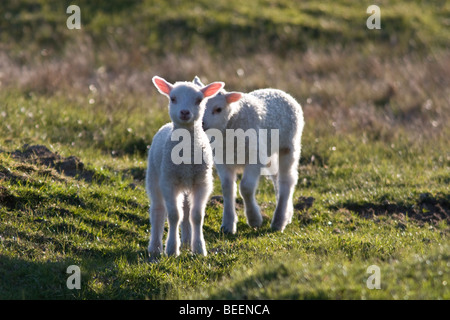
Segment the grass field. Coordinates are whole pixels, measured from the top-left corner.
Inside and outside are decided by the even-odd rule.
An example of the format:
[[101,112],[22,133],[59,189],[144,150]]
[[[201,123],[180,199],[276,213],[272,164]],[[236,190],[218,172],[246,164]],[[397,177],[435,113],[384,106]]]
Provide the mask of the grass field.
[[[356,4],[346,0],[321,2],[272,0],[248,1],[126,1],[80,1],[82,30],[66,29],[68,1],[23,0],[1,3],[0,9],[0,92],[0,299],[450,299],[450,127],[450,50],[450,4],[444,1],[380,1],[382,30],[366,29],[367,8],[371,3]],[[266,219],[257,231],[246,224],[241,198],[236,202],[239,214],[238,233],[231,236],[220,232],[223,205],[219,196],[211,200],[207,208],[204,230],[208,257],[197,257],[185,251],[178,257],[162,257],[158,263],[149,263],[146,250],[150,233],[148,201],[144,188],[147,149],[160,126],[169,121],[166,99],[157,93],[150,80],[157,74],[171,81],[192,80],[196,74],[206,81],[224,80],[227,90],[248,91],[269,86],[287,91],[300,102],[306,115],[298,182],[294,197],[295,211],[293,221],[282,234],[270,231],[270,220],[276,204],[271,182],[262,179],[256,196]],[[68,266],[77,264],[81,271],[81,289],[67,289]],[[369,266],[380,267],[380,289],[368,289]],[[219,179],[215,176],[213,195],[221,195]]]

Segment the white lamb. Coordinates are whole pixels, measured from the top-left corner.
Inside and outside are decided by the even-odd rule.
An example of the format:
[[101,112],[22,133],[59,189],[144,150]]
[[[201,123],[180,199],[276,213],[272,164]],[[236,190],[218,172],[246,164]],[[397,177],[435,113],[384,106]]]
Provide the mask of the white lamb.
[[[165,125],[155,134],[149,151],[146,178],[146,189],[151,202],[150,210],[151,235],[148,249],[151,260],[155,260],[163,251],[162,239],[166,217],[168,217],[169,229],[166,245],[166,255],[179,255],[180,250],[179,227],[182,221],[182,244],[192,248],[193,252],[203,255],[207,255],[202,229],[206,204],[212,189],[212,172],[213,162],[212,153],[208,138],[202,128],[202,119],[207,98],[214,96],[225,84],[221,82],[216,82],[209,85],[199,87],[189,82],[178,82],[171,84],[162,78],[155,76],[153,82],[159,92],[169,98],[169,112],[172,122]],[[200,150],[202,156],[200,160],[181,163],[174,161],[174,149],[179,143],[176,139],[176,134],[189,132],[192,153],[188,155],[193,159],[195,150]]]
[[[268,129],[268,144],[271,144],[270,137],[271,129],[279,129],[279,147],[277,151],[267,147],[267,156],[273,156],[269,165],[278,164],[278,171],[271,175],[277,197],[277,204],[271,224],[272,229],[283,231],[286,225],[291,222],[293,213],[293,203],[292,199],[298,176],[297,170],[301,151],[301,139],[304,123],[302,108],[292,96],[280,90],[272,89],[261,89],[246,94],[238,92],[226,92],[223,88],[216,96],[208,100],[203,119],[203,127],[206,132],[212,128],[221,130],[224,141],[222,153],[226,153],[226,145],[231,142],[226,140],[226,129],[260,130],[258,129]],[[249,162],[248,150],[253,147],[247,138],[245,142],[246,155],[244,164],[228,163],[224,161],[220,164],[215,160],[216,168],[220,178],[224,200],[224,206],[222,228],[224,232],[235,233],[237,220],[235,209],[236,181],[236,173],[243,170],[243,175],[240,184],[240,193],[244,201],[246,215],[248,224],[253,227],[259,227],[262,223],[262,218],[259,207],[255,199],[255,194],[263,164],[260,158],[256,164]],[[193,82],[199,86],[204,86],[196,76]],[[242,151],[234,149],[234,153]],[[258,144],[262,143],[259,138]]]

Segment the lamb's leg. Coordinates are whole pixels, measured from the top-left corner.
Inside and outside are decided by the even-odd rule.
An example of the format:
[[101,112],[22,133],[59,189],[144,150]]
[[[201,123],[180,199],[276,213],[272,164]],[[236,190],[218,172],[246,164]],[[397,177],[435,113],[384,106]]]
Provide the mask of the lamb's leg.
[[256,201],[255,196],[256,189],[259,181],[260,173],[260,167],[255,165],[247,165],[244,171],[242,179],[240,183],[240,193],[244,201],[246,215],[248,224],[252,227],[260,227],[263,220],[260,211],[260,209]]
[[181,241],[182,247],[186,248],[190,248],[191,246],[192,235],[191,231],[190,210],[190,197],[189,193],[184,195],[183,204],[183,219],[181,223]]
[[269,176],[272,182],[274,187],[274,191],[277,202],[278,200],[279,192],[278,188],[279,190],[278,183],[278,174],[273,175]]
[[298,156],[288,150],[284,150],[286,152],[280,153],[279,160],[278,192],[277,205],[274,214],[271,226],[273,230],[283,231],[286,225],[291,221],[293,213],[293,203],[292,199],[298,176],[297,168],[298,164]]
[[163,190],[164,202],[167,210],[169,229],[166,245],[166,254],[178,256],[180,252],[180,245],[179,228],[181,220],[181,207],[178,195],[175,190],[167,190]]
[[236,233],[237,216],[235,210],[236,184],[236,175],[234,170],[226,167],[225,165],[216,165],[217,169],[221,182],[222,190],[224,201],[223,219],[222,222],[221,230],[226,233]]
[[200,185],[202,186],[196,186],[193,191],[193,203],[191,215],[192,233],[192,252],[198,254],[205,256],[207,255],[206,247],[203,234],[203,223],[205,214],[205,210],[209,195],[211,190],[210,186]]
[[162,196],[158,188],[154,188],[151,192],[150,218],[151,228],[151,234],[148,249],[150,261],[154,261],[160,256],[163,251],[163,246],[162,241],[164,229],[164,225],[166,217],[167,216]]

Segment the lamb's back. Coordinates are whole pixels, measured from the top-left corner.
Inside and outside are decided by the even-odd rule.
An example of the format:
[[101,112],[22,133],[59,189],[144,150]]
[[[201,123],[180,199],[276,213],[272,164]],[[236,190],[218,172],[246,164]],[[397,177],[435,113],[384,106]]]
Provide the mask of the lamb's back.
[[292,141],[300,138],[304,124],[302,108],[298,102],[289,94],[281,90],[268,88],[270,89],[258,89],[248,94],[253,96],[263,103],[266,111],[263,127],[267,129],[279,129],[280,145],[281,148],[284,141]]

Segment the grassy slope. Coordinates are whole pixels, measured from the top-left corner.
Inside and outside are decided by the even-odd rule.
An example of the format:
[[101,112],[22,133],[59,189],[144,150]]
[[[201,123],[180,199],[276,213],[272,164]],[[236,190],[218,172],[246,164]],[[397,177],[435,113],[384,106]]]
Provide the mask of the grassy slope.
[[[365,9],[339,1],[330,6],[306,2],[279,1],[275,4],[225,1],[216,1],[213,7],[200,0],[195,7],[174,0],[180,10],[168,10],[166,2],[137,1],[125,9],[115,2],[98,6],[80,1],[84,28],[81,36],[99,41],[98,48],[82,38],[80,50],[71,55],[69,42],[74,35],[58,25],[65,23],[64,6],[42,1],[42,8],[35,1],[9,2],[10,33],[2,32],[2,45],[13,61],[27,65],[37,75],[16,83],[3,77],[5,89],[0,94],[0,226],[0,298],[249,298],[450,299],[448,225],[444,222],[419,222],[404,214],[436,210],[436,204],[449,210],[448,129],[444,125],[448,115],[448,102],[439,72],[439,63],[424,64],[421,58],[444,48],[444,56],[438,62],[446,61],[445,46],[448,5],[436,0],[434,7],[424,6],[419,1],[405,4],[401,1],[381,3],[383,31],[376,36],[365,31]],[[163,257],[158,264],[147,264],[146,249],[149,234],[148,203],[143,186],[146,147],[154,133],[168,118],[166,110],[156,106],[162,102],[134,83],[129,86],[102,78],[101,66],[106,66],[106,74],[136,73],[148,63],[165,63],[158,55],[140,61],[155,50],[176,54],[187,42],[199,45],[207,42],[212,55],[223,48],[230,67],[214,73],[209,66],[216,60],[204,55],[194,61],[208,77],[229,78],[231,88],[273,85],[292,92],[304,106],[307,119],[298,187],[294,196],[314,197],[311,208],[299,209],[304,201],[296,200],[298,206],[292,223],[283,234],[270,232],[268,218],[260,230],[249,229],[240,213],[237,236],[219,234],[222,205],[216,201],[209,204],[204,228],[209,256],[201,259],[185,252],[178,258]],[[92,181],[65,175],[54,169],[13,159],[10,153],[25,144],[43,144],[65,157],[76,155],[94,175]],[[274,198],[270,183],[263,179],[257,196],[264,213],[270,218],[274,209]],[[274,56],[287,50],[303,52],[306,42],[318,47],[317,52],[291,55],[287,61],[265,55],[253,57],[251,47],[272,51]],[[73,263],[81,267],[83,289],[71,291],[66,288],[66,268]],[[374,264],[381,268],[381,290],[366,289],[367,267]],[[181,61],[182,70],[166,69],[172,78],[192,77],[192,70]],[[118,70],[119,59],[112,53],[105,53],[104,46],[118,50],[130,64]],[[339,43],[358,46],[359,53],[332,51]],[[384,48],[374,52],[370,47],[393,45],[397,55],[389,61]],[[96,51],[84,62],[74,58],[84,50]],[[64,54],[77,71],[65,73]],[[243,65],[247,74],[243,81],[233,73]],[[394,96],[384,92],[386,82],[394,84]],[[42,81],[61,74],[70,80]],[[162,42],[170,32],[175,34],[173,43]],[[244,52],[251,57],[240,61],[235,54]],[[270,77],[258,69],[274,67]],[[216,177],[214,194],[220,194],[219,181]],[[419,58],[410,51],[420,49],[425,50]],[[47,48],[52,56],[43,56],[41,48]],[[18,49],[22,43],[28,43],[27,51]],[[47,68],[43,71],[37,68],[41,62]],[[98,89],[88,89],[92,80]],[[410,72],[411,68],[422,71],[415,75]]]
[[[93,183],[65,176],[55,171],[16,161],[4,151],[0,156],[0,171],[8,178],[3,180],[1,222],[1,292],[3,298],[186,298],[401,298],[449,298],[449,288],[443,285],[448,278],[448,228],[446,224],[420,224],[401,215],[394,218],[383,215],[374,219],[363,219],[354,208],[356,204],[378,206],[388,203],[400,204],[407,208],[420,205],[420,193],[430,192],[433,197],[445,197],[448,205],[448,171],[441,158],[446,143],[411,150],[409,145],[398,145],[395,150],[380,143],[371,145],[358,144],[351,150],[347,149],[348,141],[337,139],[331,143],[336,147],[325,165],[306,164],[301,167],[301,179],[295,196],[311,196],[316,199],[311,209],[296,211],[293,223],[283,234],[270,232],[268,219],[261,230],[251,230],[241,215],[237,236],[226,236],[219,233],[222,205],[212,202],[207,211],[205,234],[210,254],[207,258],[198,258],[184,252],[180,258],[163,258],[159,264],[147,264],[146,248],[149,231],[146,196],[140,180],[136,189],[131,186],[134,177],[142,178],[145,163],[141,157],[112,158],[92,150],[61,146],[63,157],[76,153],[95,173]],[[73,292],[65,288],[65,269],[72,264],[80,265],[82,272],[82,290]],[[381,291],[372,291],[365,288],[366,268],[373,263],[381,267],[383,278]],[[274,198],[269,181],[262,181],[258,196],[266,215],[271,216]],[[305,132],[304,141],[315,141],[310,132]],[[221,193],[216,180],[216,194]],[[401,151],[409,153],[407,157],[402,156]],[[370,158],[365,157],[368,152],[374,155]]]
[[[170,50],[184,50],[188,47],[200,43],[207,46],[213,45],[215,50],[218,46],[223,50],[229,49],[247,52],[263,48],[271,50],[285,50],[303,48],[316,45],[322,46],[328,41],[345,43],[374,41],[378,42],[391,41],[400,42],[399,48],[409,47],[415,49],[437,44],[443,46],[447,45],[449,35],[448,26],[449,4],[444,1],[385,1],[379,1],[378,5],[382,8],[382,29],[375,33],[367,33],[365,29],[367,4],[344,0],[339,1],[311,2],[279,0],[275,1],[261,0],[244,2],[240,1],[216,1],[212,3],[208,1],[200,0],[193,3],[175,0],[170,1],[138,0],[129,1],[125,4],[121,1],[95,1],[81,0],[76,3],[81,9],[83,28],[100,42],[115,40],[119,46],[128,46],[135,41],[148,48],[162,52]],[[27,44],[62,48],[72,38],[73,32],[64,27],[68,16],[64,13],[70,1],[24,0],[26,1],[13,1],[3,5],[3,10],[8,13],[1,23],[9,32],[3,32],[2,37],[5,43],[12,39],[14,43]]]

